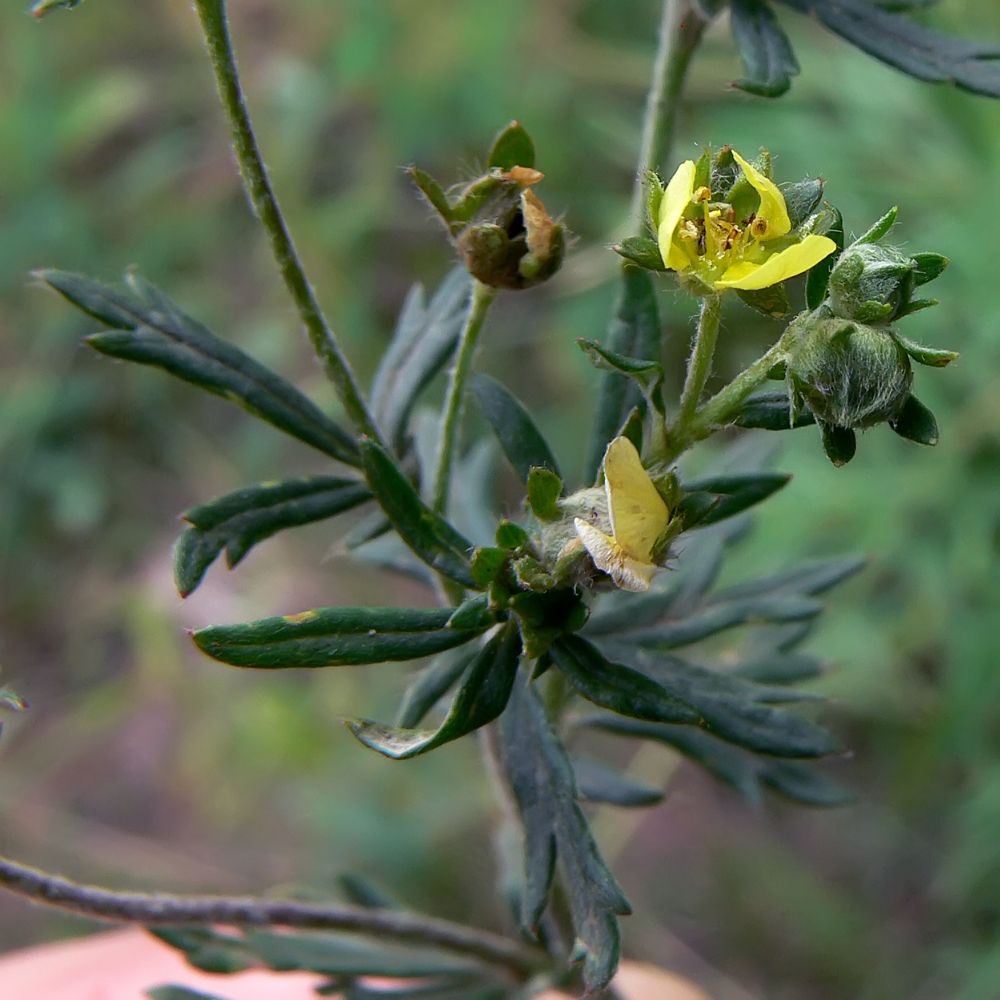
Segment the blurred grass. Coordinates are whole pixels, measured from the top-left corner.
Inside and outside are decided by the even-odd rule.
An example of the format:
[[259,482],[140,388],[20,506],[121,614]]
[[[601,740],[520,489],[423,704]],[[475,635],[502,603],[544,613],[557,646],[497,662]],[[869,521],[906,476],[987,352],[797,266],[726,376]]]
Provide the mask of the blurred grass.
[[[232,575],[219,567],[183,605],[170,586],[169,557],[178,511],[247,482],[321,468],[314,456],[226,406],[157,375],[95,358],[76,345],[88,326],[25,278],[32,267],[61,266],[111,280],[132,263],[191,311],[336,409],[294,320],[238,187],[192,11],[169,0],[96,0],[38,24],[9,4],[0,14],[0,314],[0,663],[34,708],[11,723],[0,753],[0,831],[5,851],[82,878],[134,885],[229,890],[326,879],[345,866],[367,872],[415,902],[464,919],[498,923],[487,849],[491,794],[467,744],[395,766],[356,746],[337,720],[347,713],[387,718],[406,672],[396,667],[271,677],[231,671],[194,655],[181,628],[335,603],[428,601],[426,593],[320,555],[333,547],[342,526],[319,526],[266,542]],[[803,813],[771,805],[757,815],[701,775],[682,769],[669,800],[644,818],[622,857],[623,878],[639,914],[625,924],[631,950],[696,975],[721,999],[751,996],[813,1000],[996,1000],[1000,951],[1000,677],[994,664],[1000,640],[1000,289],[994,203],[1000,180],[1000,105],[900,77],[782,10],[804,68],[788,97],[770,103],[727,88],[739,71],[728,35],[715,30],[696,65],[677,147],[683,156],[707,142],[773,150],[781,178],[820,174],[854,232],[899,203],[898,239],[953,259],[933,291],[945,304],[904,321],[907,335],[964,354],[947,372],[917,372],[917,390],[940,419],[942,444],[921,450],[880,428],[865,435],[852,465],[833,470],[810,429],[788,436],[782,462],[796,480],[762,510],[757,529],[726,571],[733,578],[819,553],[869,551],[872,567],[836,596],[814,645],[834,666],[818,686],[835,700],[829,714],[856,754],[830,768],[858,791],[859,805],[833,813]],[[532,130],[547,177],[539,192],[579,237],[565,271],[550,287],[503,299],[490,321],[482,362],[526,398],[570,468],[580,466],[591,374],[572,339],[603,337],[616,261],[606,248],[624,219],[658,12],[652,0],[385,0],[232,1],[235,36],[265,157],[320,295],[362,377],[370,375],[410,282],[436,283],[450,264],[442,239],[398,168],[414,161],[446,180],[468,174],[497,128],[515,116]],[[86,926],[0,896],[0,946],[10,947]],[[927,19],[967,36],[1000,38],[1000,11],[986,0],[944,0]],[[719,376],[747,361],[778,329],[736,308],[728,315]],[[669,370],[677,382],[690,333],[689,303],[662,281]]]

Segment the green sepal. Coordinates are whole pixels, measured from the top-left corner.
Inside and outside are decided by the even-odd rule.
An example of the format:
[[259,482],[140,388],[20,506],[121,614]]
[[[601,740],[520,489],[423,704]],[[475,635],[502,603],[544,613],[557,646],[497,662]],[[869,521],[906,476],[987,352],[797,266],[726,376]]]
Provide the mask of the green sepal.
[[562,513],[558,504],[559,499],[563,492],[563,484],[561,479],[556,473],[544,468],[532,468],[529,473],[527,483],[527,489],[528,501],[533,513],[542,521],[549,521],[558,520]]
[[854,310],[851,318],[861,323],[873,325],[882,323],[892,315],[895,307],[890,303],[885,303],[874,300],[868,300],[858,305]]
[[571,588],[564,588],[542,592],[520,591],[510,597],[510,609],[519,619],[525,655],[528,659],[539,659],[547,652],[554,641],[568,632],[573,632],[583,627],[589,614],[589,608]]
[[[496,620],[479,598],[474,598],[458,608],[422,609],[337,607],[320,609],[295,615],[273,617],[242,624],[210,626],[194,632],[192,637],[198,647],[208,655],[230,665],[254,668],[313,667],[355,665],[415,659],[464,644],[482,633]],[[468,607],[472,612],[465,628],[448,627],[449,620]]]
[[935,306],[939,304],[939,299],[927,298],[925,299],[911,299],[899,308],[892,319],[896,320],[927,308]]
[[808,311],[814,311],[821,306],[827,297],[829,289],[829,279],[837,260],[845,245],[845,235],[842,215],[837,208],[830,205],[829,209],[832,219],[824,234],[834,241],[836,245],[835,251],[822,260],[808,271],[806,283],[806,303]]
[[823,180],[806,178],[801,181],[782,183],[779,187],[784,197],[787,211],[792,228],[797,229],[817,212],[822,202],[825,186]]
[[645,236],[624,238],[620,243],[614,245],[612,249],[627,261],[647,270],[662,272],[667,271],[658,243],[654,240]]
[[935,279],[948,267],[950,262],[948,258],[940,254],[932,252],[923,252],[912,254],[910,259],[914,262],[915,267],[914,276],[914,283],[918,287]]
[[696,724],[702,721],[698,712],[683,700],[673,695],[660,684],[643,674],[623,664],[609,662],[594,645],[580,636],[571,635],[561,637],[551,645],[550,656],[577,691],[586,699],[599,706],[629,717],[652,721]]
[[829,459],[835,466],[840,467],[846,464],[854,457],[856,450],[856,435],[853,429],[840,427],[826,423],[820,422],[823,449]]
[[535,147],[529,135],[520,122],[512,121],[495,138],[489,154],[487,168],[491,169],[495,168],[506,172],[517,166],[533,168],[535,164]]
[[885,237],[892,228],[895,223],[898,213],[898,206],[894,206],[883,216],[877,221],[861,236],[855,242],[855,244],[865,244],[876,243]]
[[450,524],[424,504],[416,490],[386,451],[374,441],[364,438],[361,443],[362,460],[369,487],[400,537],[427,565],[464,586],[476,586],[470,571],[469,554],[473,547]]
[[504,518],[498,525],[495,538],[497,546],[509,551],[531,548],[530,537],[522,527]]
[[736,515],[766,499],[785,486],[792,478],[790,474],[774,473],[744,473],[738,474],[709,476],[680,486],[684,493],[677,509],[677,515],[683,518],[685,530],[714,523]]
[[459,738],[490,722],[500,715],[506,705],[517,673],[521,651],[521,638],[515,623],[510,622],[494,635],[468,665],[461,684],[446,718],[437,730],[396,729],[366,720],[348,720],[348,726],[359,741],[387,757],[398,760],[411,758]]
[[628,778],[612,768],[590,758],[574,758],[572,763],[576,782],[578,798],[583,801],[615,805],[621,807],[640,807],[653,805],[662,801],[664,797],[663,791]]
[[734,422],[739,427],[779,431],[815,424],[815,416],[806,408],[800,409],[792,423],[791,408],[787,391],[783,390],[767,390],[755,393],[745,400]]
[[744,303],[755,310],[771,318],[782,318],[788,314],[791,307],[783,284],[779,283],[764,289],[754,290],[736,289],[737,293]]
[[958,352],[926,347],[915,342],[894,332],[894,337],[913,361],[926,366],[943,368],[960,356]]
[[932,446],[937,444],[939,439],[938,425],[933,413],[911,393],[906,399],[898,415],[889,422],[890,427],[899,435],[909,440],[922,444]]
[[646,174],[647,184],[647,202],[646,206],[647,216],[647,223],[654,235],[657,231],[660,208],[665,190],[662,180],[655,172],[650,171]]
[[695,164],[694,189],[696,190],[700,187],[707,187],[712,188],[712,178],[713,158],[711,149],[706,147],[702,152]]
[[730,26],[744,66],[745,77],[735,81],[734,86],[747,92],[766,97],[777,97],[787,92],[791,84],[791,77],[799,72],[799,66],[786,34],[769,6],[761,0],[732,0],[730,7]]
[[125,273],[132,294],[126,295],[83,276],[56,270],[41,270],[35,275],[72,303],[112,329],[87,336],[84,341],[102,354],[162,369],[180,379],[240,405],[250,413],[329,456],[350,465],[359,466],[358,448],[353,436],[328,417],[312,401],[284,379],[189,316],[133,271]]
[[474,550],[471,562],[471,572],[475,585],[479,588],[485,590],[497,579],[509,562],[509,553],[507,549],[491,547],[481,547]]
[[558,476],[559,469],[551,450],[526,409],[501,383],[483,374],[474,374],[469,383],[505,453],[523,483],[527,484],[530,471],[534,468],[546,468]]
[[428,203],[439,215],[447,227],[454,219],[454,209],[445,193],[437,181],[429,174],[415,166],[410,166],[406,171]]
[[182,597],[187,597],[199,584],[208,568],[224,549],[227,567],[234,568],[255,544],[287,528],[317,522],[354,508],[371,499],[372,494],[365,484],[353,479],[327,476],[297,478],[240,489],[207,504],[190,509],[183,516],[192,526],[181,534],[174,551],[174,574],[177,587]]

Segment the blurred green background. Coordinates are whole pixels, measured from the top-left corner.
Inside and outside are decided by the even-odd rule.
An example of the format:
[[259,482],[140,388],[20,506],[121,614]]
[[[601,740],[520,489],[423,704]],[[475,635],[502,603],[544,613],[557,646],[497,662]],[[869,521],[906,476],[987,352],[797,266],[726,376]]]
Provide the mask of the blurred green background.
[[[387,719],[407,673],[397,666],[264,676],[223,667],[196,655],[182,629],[337,603],[429,603],[427,592],[347,562],[337,548],[343,520],[285,534],[258,547],[235,573],[215,565],[201,589],[182,603],[171,585],[170,554],[180,511],[242,484],[324,468],[313,454],[223,403],[154,372],[112,363],[78,345],[91,325],[30,282],[30,269],[56,265],[112,281],[132,263],[182,305],[334,408],[241,194],[191,7],[178,0],[96,0],[38,23],[10,2],[0,16],[0,663],[33,709],[9,721],[0,754],[0,851],[92,882],[183,890],[244,891],[330,881],[344,868],[369,874],[417,906],[491,926],[506,920],[492,897],[491,792],[467,741],[409,763],[389,763],[357,745],[338,720],[347,713]],[[729,88],[740,71],[729,33],[716,25],[695,65],[676,150],[685,158],[707,143],[771,148],[781,180],[820,175],[854,233],[898,203],[900,242],[953,259],[934,291],[944,304],[904,321],[907,336],[963,353],[947,372],[917,372],[917,391],[939,416],[941,445],[924,450],[879,427],[862,438],[856,460],[840,471],[827,464],[813,429],[786,435],[781,467],[795,473],[725,571],[732,580],[816,554],[868,551],[871,567],[837,594],[811,647],[830,659],[827,720],[855,751],[828,771],[857,791],[857,806],[817,813],[770,803],[758,812],[686,765],[675,774],[666,803],[640,815],[601,815],[596,822],[638,914],[624,922],[628,953],[691,974],[719,1000],[994,1000],[1000,996],[1000,243],[993,215],[1000,182],[1000,104],[906,79],[782,8],[804,70],[788,96],[772,103]],[[516,116],[533,132],[546,179],[538,192],[578,237],[562,274],[544,289],[503,297],[490,318],[481,362],[526,399],[567,463],[580,468],[594,375],[572,340],[604,336],[617,258],[605,247],[622,232],[659,9],[653,0],[231,0],[234,31],[265,158],[322,300],[362,378],[370,376],[411,281],[434,286],[449,269],[449,250],[399,168],[414,161],[447,181],[470,175],[497,129]],[[0,894],[0,948],[10,948],[92,927]],[[1000,40],[1000,9],[990,0],[945,0],[922,17],[945,30]],[[732,373],[780,330],[738,307],[728,314],[719,374]],[[675,383],[691,332],[691,303],[662,280],[668,361]],[[518,501],[501,471],[500,503]]]

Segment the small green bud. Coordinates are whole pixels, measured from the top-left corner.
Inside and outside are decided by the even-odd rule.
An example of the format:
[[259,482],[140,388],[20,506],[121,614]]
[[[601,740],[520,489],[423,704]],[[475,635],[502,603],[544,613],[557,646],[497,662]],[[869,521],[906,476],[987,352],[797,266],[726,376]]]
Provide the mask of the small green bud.
[[830,316],[827,310],[821,309],[797,319],[795,333],[788,353],[786,377],[794,412],[806,405],[821,424],[839,428],[865,428],[897,417],[907,397],[913,379],[909,356],[889,329]]
[[831,273],[829,281],[829,304],[835,315],[868,323],[889,322],[903,311],[908,304],[916,285],[916,265],[912,259],[895,248],[877,243],[860,243],[847,248],[841,255]]

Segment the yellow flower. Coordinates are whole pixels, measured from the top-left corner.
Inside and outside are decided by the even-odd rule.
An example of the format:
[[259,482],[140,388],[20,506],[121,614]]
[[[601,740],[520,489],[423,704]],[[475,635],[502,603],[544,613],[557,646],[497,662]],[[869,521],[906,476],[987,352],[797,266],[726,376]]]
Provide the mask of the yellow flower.
[[648,590],[658,566],[652,561],[653,548],[671,520],[668,508],[643,467],[635,447],[627,438],[618,437],[609,444],[604,459],[605,490],[611,534],[579,517],[574,518],[576,533],[598,568],[609,575],[617,586],[626,590],[639,592]]
[[811,234],[800,240],[793,233],[783,194],[771,180],[733,151],[732,155],[746,179],[759,196],[759,205],[747,218],[737,219],[732,205],[713,200],[712,190],[704,186],[695,189],[696,165],[690,160],[682,163],[666,187],[659,205],[657,223],[657,239],[663,260],[668,269],[690,274],[712,289],[760,290],[769,287],[810,269],[837,249],[834,241],[826,236]]

